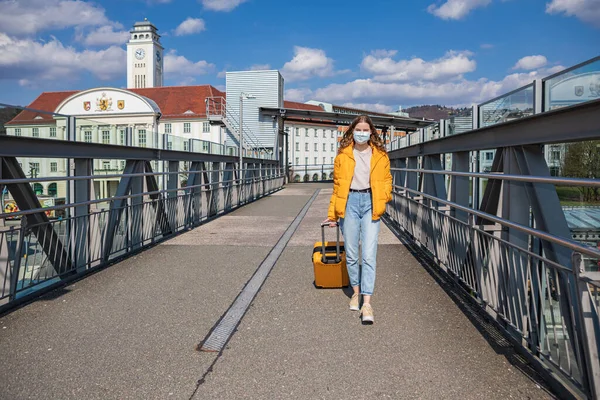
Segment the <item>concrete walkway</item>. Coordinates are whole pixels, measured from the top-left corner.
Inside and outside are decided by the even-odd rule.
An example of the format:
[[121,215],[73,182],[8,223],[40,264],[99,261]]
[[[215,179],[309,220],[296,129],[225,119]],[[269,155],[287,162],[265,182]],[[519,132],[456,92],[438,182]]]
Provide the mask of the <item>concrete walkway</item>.
[[[315,290],[311,259],[312,246],[320,235],[319,223],[325,216],[331,190],[331,185],[297,184],[217,219],[34,302],[0,319],[0,399],[302,399],[328,398],[464,399],[553,398],[506,342],[493,333],[441,287],[435,273],[422,266],[391,231],[382,225],[374,306],[375,325],[362,325],[356,312],[348,311],[348,293],[338,289]],[[224,314],[236,296],[317,188],[321,191],[224,350],[220,353],[197,352],[196,348]]]

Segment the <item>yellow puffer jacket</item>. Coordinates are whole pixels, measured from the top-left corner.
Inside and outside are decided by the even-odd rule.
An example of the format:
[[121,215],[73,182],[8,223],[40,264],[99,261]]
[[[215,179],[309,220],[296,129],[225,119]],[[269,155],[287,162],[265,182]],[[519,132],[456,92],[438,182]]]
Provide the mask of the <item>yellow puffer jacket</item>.
[[[353,154],[353,146],[348,146],[335,158],[334,169],[334,187],[328,211],[328,219],[337,221],[340,218],[344,218],[347,201],[356,163]],[[386,203],[392,199],[391,195],[392,187],[392,178],[390,170],[390,162],[387,153],[381,151],[372,145],[372,155],[370,167],[370,179],[372,202],[372,219],[377,220],[385,213]]]

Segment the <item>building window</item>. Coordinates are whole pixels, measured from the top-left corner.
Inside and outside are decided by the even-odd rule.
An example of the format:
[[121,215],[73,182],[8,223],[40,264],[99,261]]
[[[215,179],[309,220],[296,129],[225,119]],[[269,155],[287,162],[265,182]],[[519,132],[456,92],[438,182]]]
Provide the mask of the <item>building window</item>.
[[314,151],[318,151],[318,143],[314,143]]
[[50,183],[48,186],[48,195],[56,197],[57,195],[57,184],[55,183]]
[[125,145],[125,131],[126,130],[122,129],[120,131],[120,143],[121,145]]
[[57,172],[57,162],[51,162],[50,165],[50,172]]
[[87,130],[85,131],[84,132],[84,142],[91,143],[92,141],[92,131]]
[[209,142],[207,141],[202,141],[202,146],[203,150],[202,151],[206,153],[210,152],[209,151]]
[[551,155],[551,159],[552,161],[556,161],[560,160],[560,151],[556,150],[552,150]]
[[296,134],[296,136],[300,136],[300,129],[299,128],[295,128]]
[[334,157],[331,157],[331,162],[329,163],[334,164]]
[[109,144],[110,142],[110,131],[104,130],[102,132],[102,143],[105,144]]
[[50,137],[56,137],[56,128],[54,127],[50,127]]
[[326,162],[326,157],[323,157],[323,159],[322,163],[325,164]]
[[326,138],[326,131],[324,128],[323,133],[323,138]]
[[296,142],[295,145],[295,151],[299,151],[299,142]]
[[35,137],[39,137],[39,128],[32,128],[32,136]]
[[203,132],[205,133],[209,133],[210,131],[210,122],[203,122]]
[[30,172],[37,176],[40,170],[40,166],[39,162],[30,162]]
[[335,138],[335,131],[333,130],[331,130],[331,138]]
[[167,150],[172,150],[172,148],[173,146],[171,141],[168,141],[167,144]]
[[110,161],[103,161],[102,164],[103,169],[105,170],[109,170],[111,166],[110,165]]
[[295,165],[299,165],[299,157],[296,157],[295,160]]
[[21,136],[21,128],[15,128],[15,136]]
[[489,161],[493,160],[493,153],[491,152],[486,152],[485,158]]
[[305,157],[305,165],[308,165],[308,157]]
[[138,131],[138,141],[139,147],[146,147],[146,130],[142,129],[141,129],[139,130]]
[[315,128],[314,131],[314,137],[318,137],[318,129]]
[[331,150],[332,152],[335,151],[334,148],[334,143],[331,143]]
[[309,135],[309,129],[307,128],[305,128],[305,137],[308,137]]
[[124,161],[120,161],[120,169],[123,170],[125,169],[126,162]]
[[314,165],[317,165],[318,161],[317,162],[318,158],[316,157],[314,157]]
[[184,123],[184,133],[190,133],[191,131],[191,123]]
[[325,153],[326,149],[326,143],[323,143],[323,150]]
[[183,144],[183,149],[184,151],[188,151],[188,147],[189,143],[188,141],[184,141]]
[[172,132],[172,126],[169,122],[168,124],[165,124],[165,133],[167,134],[171,134]]
[[43,187],[42,185],[38,183],[34,183],[33,186],[34,191],[36,195],[43,195]]

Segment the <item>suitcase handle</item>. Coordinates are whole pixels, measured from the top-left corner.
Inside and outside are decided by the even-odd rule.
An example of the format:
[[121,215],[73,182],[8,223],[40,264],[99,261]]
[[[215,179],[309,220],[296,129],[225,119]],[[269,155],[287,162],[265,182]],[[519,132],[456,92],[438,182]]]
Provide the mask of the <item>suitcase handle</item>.
[[[325,246],[325,227],[330,225],[329,221],[325,223],[321,223],[322,237],[322,261],[325,265],[326,261],[325,254],[326,253]],[[339,223],[335,221],[336,227],[337,238],[336,245],[336,263],[339,263],[341,259],[340,256],[340,230]]]

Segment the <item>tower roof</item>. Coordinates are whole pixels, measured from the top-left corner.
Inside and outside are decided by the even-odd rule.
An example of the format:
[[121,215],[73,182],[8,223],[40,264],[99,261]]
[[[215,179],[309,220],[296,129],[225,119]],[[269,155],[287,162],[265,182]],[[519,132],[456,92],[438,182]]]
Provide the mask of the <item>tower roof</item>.
[[137,27],[149,27],[156,31],[158,30],[152,23],[145,18],[144,21],[136,22],[134,24],[134,28]]

